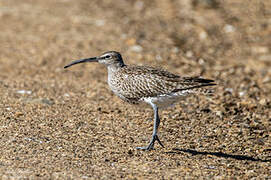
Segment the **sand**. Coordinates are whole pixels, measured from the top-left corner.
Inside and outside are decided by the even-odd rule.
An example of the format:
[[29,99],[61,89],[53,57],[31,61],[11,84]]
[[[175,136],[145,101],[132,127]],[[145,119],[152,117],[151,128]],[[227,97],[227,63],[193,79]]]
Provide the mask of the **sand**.
[[[194,0],[176,1],[166,0],[144,1],[106,0],[76,0],[20,0],[0,0],[0,138],[0,179],[7,179],[230,179],[271,179],[271,33],[271,2],[262,0],[225,1],[211,0]],[[127,64],[147,65],[161,67],[182,76],[201,76],[216,80],[217,85],[215,93],[212,97],[192,96],[178,103],[175,107],[164,110],[160,114],[162,123],[159,130],[159,135],[166,148],[156,145],[154,151],[139,151],[134,147],[148,145],[153,125],[152,110],[129,105],[123,102],[111,92],[107,84],[107,75],[106,68],[99,64],[81,64],[66,70],[62,68],[72,60],[95,56],[110,50],[120,51]]]

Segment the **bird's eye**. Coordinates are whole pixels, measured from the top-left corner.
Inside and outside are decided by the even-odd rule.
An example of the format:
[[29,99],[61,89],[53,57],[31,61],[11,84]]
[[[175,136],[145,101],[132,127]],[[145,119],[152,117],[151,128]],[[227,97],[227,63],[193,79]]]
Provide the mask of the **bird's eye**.
[[106,59],[109,59],[110,57],[110,55],[105,56]]

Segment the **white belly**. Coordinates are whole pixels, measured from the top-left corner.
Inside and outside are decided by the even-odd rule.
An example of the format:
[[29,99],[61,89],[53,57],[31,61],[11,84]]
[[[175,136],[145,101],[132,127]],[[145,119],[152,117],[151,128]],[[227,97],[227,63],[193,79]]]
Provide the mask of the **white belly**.
[[148,104],[154,104],[160,108],[165,108],[171,106],[172,106],[177,102],[185,98],[186,98],[189,93],[189,91],[187,91],[180,93],[181,92],[169,94],[157,96],[158,97],[149,97],[143,98],[140,100]]

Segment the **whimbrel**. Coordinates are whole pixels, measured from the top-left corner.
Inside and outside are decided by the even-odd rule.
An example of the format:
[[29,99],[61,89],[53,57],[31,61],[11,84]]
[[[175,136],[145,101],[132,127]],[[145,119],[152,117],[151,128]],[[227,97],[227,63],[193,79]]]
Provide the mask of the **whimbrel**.
[[158,109],[167,107],[186,97],[187,95],[195,93],[201,93],[205,94],[210,92],[210,90],[203,87],[216,85],[213,80],[196,77],[182,77],[163,70],[145,66],[135,66],[125,65],[120,53],[115,51],[110,51],[102,54],[101,56],[84,59],[76,60],[65,66],[64,68],[67,68],[73,65],[86,62],[97,62],[107,66],[108,74],[108,85],[115,94],[123,100],[132,104],[139,104],[144,103],[150,105],[154,112],[154,124],[152,136],[149,144],[145,147],[139,147],[136,149],[148,150],[153,149],[156,141],[163,147],[164,146],[159,139],[157,134],[160,121]]

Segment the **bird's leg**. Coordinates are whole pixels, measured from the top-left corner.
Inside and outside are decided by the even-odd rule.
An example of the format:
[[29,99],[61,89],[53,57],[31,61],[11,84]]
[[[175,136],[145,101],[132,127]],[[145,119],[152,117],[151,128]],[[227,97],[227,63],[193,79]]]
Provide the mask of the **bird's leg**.
[[158,129],[160,122],[160,120],[158,112],[158,108],[155,104],[151,104],[154,111],[154,124],[152,137],[150,142],[148,146],[144,147],[137,147],[137,149],[146,150],[150,150],[154,148],[154,145],[155,141],[159,141],[157,142],[163,147],[164,147],[157,135]]

